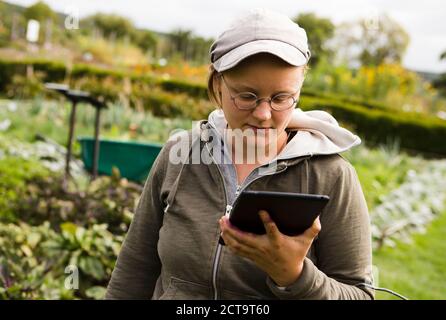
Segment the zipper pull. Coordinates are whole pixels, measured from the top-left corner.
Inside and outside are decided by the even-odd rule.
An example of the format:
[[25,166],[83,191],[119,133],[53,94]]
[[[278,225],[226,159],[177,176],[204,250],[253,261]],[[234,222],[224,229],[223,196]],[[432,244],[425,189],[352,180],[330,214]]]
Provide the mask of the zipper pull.
[[232,206],[231,205],[227,205],[226,207],[225,216],[228,217],[229,217],[230,213],[232,209]]
[[[227,205],[226,207],[225,214],[226,217],[229,217],[230,213],[232,209],[232,206],[231,205]],[[219,241],[219,245],[223,245],[224,247],[225,243],[221,235],[220,236]]]

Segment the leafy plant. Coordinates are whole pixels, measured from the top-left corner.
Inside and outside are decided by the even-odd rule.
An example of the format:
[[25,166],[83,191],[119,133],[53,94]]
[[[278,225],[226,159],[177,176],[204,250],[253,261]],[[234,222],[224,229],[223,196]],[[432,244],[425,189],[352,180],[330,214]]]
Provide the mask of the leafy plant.
[[18,158],[7,157],[9,158],[0,159],[0,221],[8,221],[6,222],[16,221],[17,216],[16,213],[16,206],[23,200],[22,196],[27,191],[27,180],[32,179],[38,180],[39,179],[45,179],[51,173],[47,170],[36,161],[35,161]]
[[396,239],[410,241],[410,237],[413,232],[424,232],[428,223],[432,221],[435,217],[446,209],[446,161],[433,161],[428,164],[419,172],[412,170],[408,170],[405,182],[388,194],[384,194],[381,198],[382,204],[374,208],[371,214],[372,228],[372,234],[374,238],[376,247],[378,248],[384,245],[394,245]]
[[[7,299],[59,299],[88,298],[102,298],[105,291],[105,287],[111,275],[122,241],[122,236],[115,236],[108,231],[106,225],[96,225],[88,229],[69,223],[61,224],[61,232],[57,233],[51,229],[49,223],[44,223],[39,226],[31,226],[25,223],[15,224],[0,224],[0,298]],[[75,267],[78,271],[78,287],[71,288],[66,286],[66,266]]]
[[57,233],[50,229],[49,224],[45,223],[40,226],[32,227],[24,223],[16,225],[12,224],[4,224],[0,223],[0,299],[74,299],[73,292],[65,289],[63,283],[63,270],[57,269],[57,257],[50,255],[47,246],[47,242],[56,240],[58,236]]
[[128,181],[120,178],[119,171],[115,170],[111,177],[100,177],[90,183],[87,173],[73,164],[73,183],[66,188],[63,187],[64,159],[63,154],[55,150],[56,146],[42,142],[33,144],[19,143],[12,143],[12,146],[0,137],[0,147],[3,147],[5,156],[0,162],[0,222],[11,222],[26,221],[32,225],[39,225],[48,220],[53,229],[58,230],[60,223],[72,221],[81,226],[87,227],[97,224],[106,223],[111,231],[117,234],[125,233],[132,218],[132,213],[143,186]]

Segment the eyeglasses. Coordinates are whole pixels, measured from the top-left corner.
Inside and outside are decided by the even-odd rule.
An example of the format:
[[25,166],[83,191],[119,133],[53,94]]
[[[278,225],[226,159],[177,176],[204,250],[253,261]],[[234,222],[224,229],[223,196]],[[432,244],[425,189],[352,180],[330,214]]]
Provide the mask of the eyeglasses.
[[[284,111],[294,106],[297,102],[295,96],[299,91],[298,89],[294,94],[285,93],[281,93],[274,96],[270,98],[258,98],[254,93],[250,92],[242,92],[235,95],[234,96],[230,93],[229,94],[234,104],[238,109],[243,110],[251,110],[255,109],[262,100],[266,100],[274,111]],[[230,89],[225,80],[222,74],[220,75],[223,81],[229,92]]]

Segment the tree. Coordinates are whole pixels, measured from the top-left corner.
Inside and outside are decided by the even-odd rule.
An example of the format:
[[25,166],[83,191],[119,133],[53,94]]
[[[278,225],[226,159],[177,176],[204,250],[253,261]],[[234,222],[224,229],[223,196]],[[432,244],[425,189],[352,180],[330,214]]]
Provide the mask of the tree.
[[1,2],[0,3],[0,30],[4,30],[2,29],[6,28],[6,21],[5,21],[7,17],[5,4]]
[[32,19],[36,20],[40,22],[45,22],[49,20],[55,22],[57,18],[57,17],[53,10],[46,4],[42,1],[39,1],[27,8],[25,10],[23,14],[26,19],[28,20]]
[[2,22],[5,17],[4,14],[6,12],[6,8],[4,3],[2,2],[0,2],[0,24],[3,24],[3,22]]
[[4,45],[6,45],[9,35],[7,28],[5,19],[4,15],[5,9],[4,10],[5,5],[1,2],[0,3],[0,47]]
[[179,53],[184,59],[188,60],[189,58],[189,52],[190,44],[192,40],[192,31],[188,30],[177,29],[177,30],[172,31],[170,34],[170,38],[173,51],[172,54],[177,53]]
[[201,64],[208,63],[208,57],[209,49],[212,44],[214,41],[214,39],[207,39],[200,37],[194,37],[192,40],[192,57],[193,61],[194,61]]
[[327,57],[331,55],[331,50],[327,47],[326,43],[332,38],[334,34],[335,28],[334,24],[329,19],[325,18],[321,18],[317,16],[313,13],[302,13],[297,16],[294,20],[297,24],[306,30],[307,35],[311,53],[312,55],[311,60],[313,64],[317,64],[319,60],[323,57]]
[[157,44],[157,39],[156,35],[152,32],[148,30],[135,30],[132,37],[132,41],[140,48],[145,52],[146,52],[150,49],[155,49]]
[[104,37],[113,37],[123,39],[121,38],[130,37],[130,38],[135,34],[135,29],[133,23],[127,18],[112,14],[103,14],[100,13],[93,15],[86,18],[81,21],[82,26],[90,29],[95,28],[99,29]]
[[336,52],[349,62],[358,62],[362,65],[378,65],[384,63],[400,63],[408,46],[410,39],[408,34],[401,25],[387,15],[380,15],[374,20],[362,19],[352,23],[344,23],[337,28],[335,39]]
[[[446,73],[443,73],[433,82],[433,86],[438,89],[443,96],[446,96]],[[440,60],[446,60],[446,51],[445,51],[439,56]]]
[[194,35],[192,31],[188,30],[177,29],[169,33],[169,39],[171,50],[170,55],[174,56],[178,54],[182,58],[189,61],[193,61],[199,63],[206,63],[208,60],[208,53],[209,49],[214,39],[207,39]]

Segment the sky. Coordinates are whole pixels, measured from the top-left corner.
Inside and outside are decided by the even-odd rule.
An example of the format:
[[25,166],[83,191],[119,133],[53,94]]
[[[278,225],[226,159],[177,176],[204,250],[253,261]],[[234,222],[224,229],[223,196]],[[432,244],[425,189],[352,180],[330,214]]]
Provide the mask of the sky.
[[[292,18],[303,12],[313,12],[319,16],[329,18],[335,23],[348,22],[363,18],[375,17],[382,13],[386,13],[400,24],[409,33],[411,40],[403,61],[403,65],[411,70],[434,72],[446,72],[446,60],[440,61],[439,57],[442,52],[446,51],[446,2],[442,0],[426,0],[422,1],[408,0],[304,0],[297,1],[287,0],[226,0],[222,1],[196,0],[166,0],[162,1],[136,0],[44,0],[55,10],[66,13],[76,11],[83,17],[98,12],[119,14],[131,19],[137,27],[150,29],[163,32],[168,32],[178,28],[191,30],[197,35],[216,38],[234,18],[253,8],[260,7],[266,8],[280,12]],[[10,2],[26,6],[33,4],[37,0],[6,0]]]

